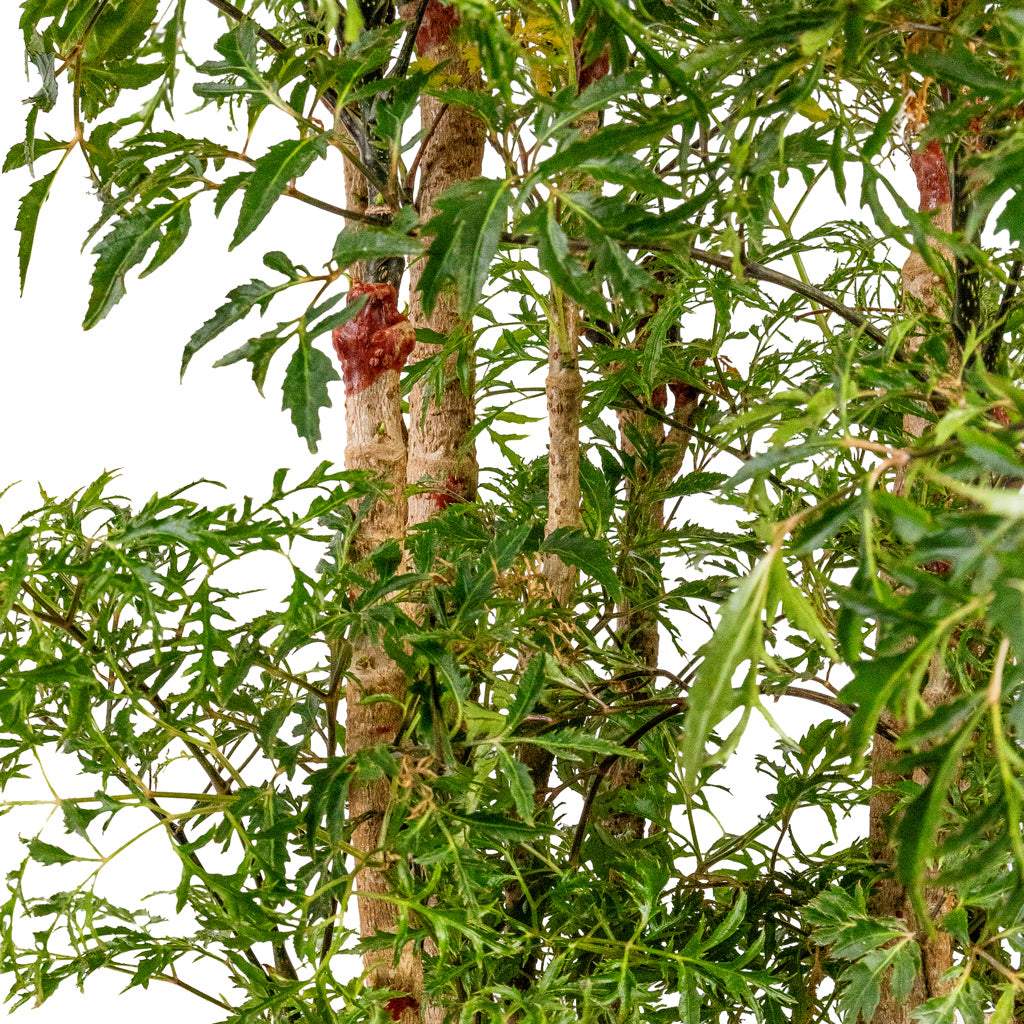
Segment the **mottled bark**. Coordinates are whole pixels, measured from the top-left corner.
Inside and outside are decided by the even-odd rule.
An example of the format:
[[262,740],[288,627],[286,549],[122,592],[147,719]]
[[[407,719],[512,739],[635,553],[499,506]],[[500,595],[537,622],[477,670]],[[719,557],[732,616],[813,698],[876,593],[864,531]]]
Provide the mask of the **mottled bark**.
[[[366,296],[366,304],[356,318],[334,332],[335,349],[342,363],[346,395],[346,469],[371,471],[389,489],[362,520],[351,545],[352,558],[361,559],[389,540],[404,540],[407,509],[405,499],[407,456],[398,374],[412,346],[412,326],[397,311],[397,295],[390,283],[361,283],[369,268],[360,265],[351,272],[355,281],[350,297]],[[351,754],[395,741],[401,720],[407,684],[403,673],[384,652],[378,637],[355,636],[346,691],[346,754]],[[362,937],[398,932],[399,908],[385,897],[392,891],[388,876],[388,854],[382,829],[390,800],[390,779],[367,781],[355,777],[349,789],[349,816],[354,826],[351,841],[361,858],[355,865],[355,888]],[[365,953],[363,960],[370,986],[402,993],[388,1002],[386,1007],[397,1024],[422,1024],[423,964],[413,944],[406,944],[396,964],[391,950]],[[345,161],[346,199],[349,209],[366,210],[366,180],[349,161]],[[392,698],[366,703],[366,698],[380,696]]]
[[[581,526],[579,460],[579,427],[582,409],[583,383],[579,368],[579,345],[580,313],[577,303],[553,285],[548,305],[548,375],[545,382],[549,436],[548,467],[548,516],[545,533],[550,534],[561,528],[576,528]],[[543,571],[554,602],[563,608],[569,606],[577,572],[553,553],[544,558]],[[575,126],[582,137],[589,138],[597,132],[599,124],[598,112],[588,112],[577,120]],[[593,180],[576,181],[576,188],[593,187]]]
[[[906,888],[892,876],[895,852],[890,838],[896,823],[897,788],[905,777],[892,769],[898,754],[890,741],[876,734],[873,740],[869,846],[872,857],[883,873],[869,894],[869,909],[874,916],[902,918],[918,935],[922,968],[906,1001],[895,1000],[887,983],[882,984],[881,998],[871,1024],[909,1024],[914,1010],[927,999],[950,992],[950,983],[942,981],[942,976],[952,965],[952,947],[950,935],[939,928],[930,933],[930,923],[919,921]],[[919,185],[921,213],[931,213],[936,228],[947,233],[952,229],[952,208],[947,164],[936,142],[912,155],[912,163]],[[912,251],[901,270],[905,305],[914,311],[941,317],[945,298],[945,283],[919,251]],[[932,664],[922,698],[933,709],[955,697],[955,687],[938,659]],[[934,924],[956,905],[953,891],[932,887],[924,895]],[[904,416],[904,428],[909,438],[921,437],[930,425],[926,418],[910,414]],[[950,368],[958,372],[960,360],[950,331]],[[935,241],[932,253],[939,258],[950,258],[949,249]],[[919,332],[908,339],[908,347],[915,352],[924,339]],[[894,483],[894,491],[901,493],[906,482],[902,471]],[[911,777],[921,785],[928,781],[920,768]],[[891,718],[886,724],[898,729],[901,723]]]
[[[578,364],[579,336],[579,311],[577,303],[554,287],[549,302],[549,360],[546,390],[549,437],[548,470],[548,515],[545,532],[550,534],[561,528],[578,528],[581,524],[579,458],[579,429],[582,405],[583,383]],[[544,559],[543,571],[553,599],[561,607],[569,606],[576,579],[576,571],[555,555],[549,554]]]
[[[410,394],[408,481],[417,487],[409,496],[409,525],[420,523],[453,503],[475,500],[478,470],[471,434],[475,412],[472,370],[466,387],[456,374],[457,356],[447,358],[442,391],[430,394],[428,385],[417,383]],[[455,183],[477,177],[481,173],[485,134],[484,126],[471,109],[448,104],[432,96],[421,97],[421,126],[427,134],[419,160],[418,210],[424,222],[433,215],[436,198]],[[446,62],[445,73],[462,89],[479,89],[482,75],[468,66],[457,40],[457,14],[436,0],[429,0],[417,40],[419,55],[433,62]],[[430,316],[424,313],[417,288],[423,264],[415,264],[411,269],[410,318],[414,325],[447,337],[467,326],[459,313],[459,297],[449,292],[440,295]],[[442,346],[419,342],[411,356],[413,363],[436,354]],[[408,4],[402,11],[410,17],[418,4]]]

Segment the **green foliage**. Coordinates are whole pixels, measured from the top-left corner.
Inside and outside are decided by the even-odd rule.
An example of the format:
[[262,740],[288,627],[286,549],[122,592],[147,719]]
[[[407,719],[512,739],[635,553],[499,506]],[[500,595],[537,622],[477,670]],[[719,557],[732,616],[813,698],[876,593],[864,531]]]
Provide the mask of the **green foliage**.
[[[320,469],[297,485],[279,470],[267,498],[205,506],[191,487],[130,507],[105,476],[68,498],[51,498],[0,533],[0,785],[11,785],[60,752],[78,762],[81,787],[45,801],[59,816],[27,836],[0,909],[0,966],[11,972],[15,1007],[109,969],[134,986],[185,982],[196,956],[223,971],[218,989],[190,988],[229,1021],[374,1022],[396,1019],[392,993],[343,975],[342,956],[412,946],[425,964],[427,996],[462,1024],[871,1020],[887,997],[917,1001],[915,1021],[1018,1020],[1024,910],[1024,516],[1020,378],[1024,18],[1013,5],[846,2],[496,4],[457,0],[459,53],[483,74],[480,90],[451,86],[451,67],[413,61],[411,26],[370,2],[216,4],[224,27],[212,50],[186,30],[186,0],[24,0],[20,22],[36,91],[3,170],[33,174],[15,218],[21,286],[58,171],[81,158],[98,199],[87,329],[180,251],[210,267],[190,236],[195,203],[239,204],[231,245],[257,245],[271,212],[299,202],[321,213],[325,229],[262,256],[272,280],[224,281],[225,300],[184,344],[181,372],[210,344],[217,367],[246,362],[261,393],[280,352],[283,406],[312,451],[340,386],[324,337],[363,311],[345,282],[415,260],[422,309],[453,293],[464,322],[447,335],[418,329],[437,350],[403,373],[437,399],[455,376],[478,410],[462,444],[494,444],[478,501],[451,504],[404,536],[355,541],[389,492],[370,474]],[[525,443],[538,420],[553,303],[580,307],[580,528],[547,531],[547,462]],[[359,851],[346,800],[353,784],[379,780],[391,795],[380,841],[400,931],[363,937],[350,929]],[[397,663],[408,686],[395,742],[350,750],[339,713],[367,642]],[[483,176],[455,184],[425,207],[415,189],[426,145],[462,107],[477,111],[492,151]],[[174,869],[153,881],[167,919],[105,900],[96,882],[127,845],[120,830],[163,833]],[[956,201],[951,232],[918,211],[906,156],[932,141],[949,162]],[[863,841],[869,752],[892,741],[889,847]],[[901,301],[899,264],[909,243],[947,286],[934,313]],[[947,991],[918,998],[922,943],[941,928],[957,953]],[[226,123],[223,139],[190,136],[178,80]],[[260,595],[238,593],[235,570],[274,556],[282,571]],[[577,574],[569,606],[553,603],[541,566],[555,558]],[[338,202],[345,160],[366,179],[353,211]],[[903,919],[877,911],[882,886],[906,892]],[[422,95],[448,104],[434,125],[415,124]],[[583,71],[607,55],[608,74],[579,89]],[[746,802],[753,773],[768,792],[758,807]],[[791,710],[812,701],[821,714],[810,726]],[[762,721],[779,736],[773,750],[753,730]],[[0,803],[8,824],[31,808]]]

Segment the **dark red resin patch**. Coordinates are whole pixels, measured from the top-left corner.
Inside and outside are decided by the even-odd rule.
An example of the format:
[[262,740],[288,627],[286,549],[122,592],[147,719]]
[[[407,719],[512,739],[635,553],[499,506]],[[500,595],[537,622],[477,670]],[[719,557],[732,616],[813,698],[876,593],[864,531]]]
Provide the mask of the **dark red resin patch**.
[[920,196],[919,212],[927,212],[949,204],[951,200],[948,165],[937,140],[933,140],[925,147],[912,153],[910,157],[911,165],[917,179]]
[[465,495],[466,481],[451,474],[447,479],[445,489],[432,492],[430,496],[437,508],[442,511],[455,504],[461,503],[466,501]]
[[387,370],[401,370],[415,343],[414,329],[406,317],[397,311],[397,292],[390,283],[355,283],[349,293],[349,303],[365,295],[369,297],[361,311],[350,321],[334,330],[332,334],[334,347],[342,366],[347,394],[354,395],[368,388]]
[[610,67],[610,49],[607,44],[595,58],[587,65],[582,65],[582,40],[574,38],[573,43],[578,91],[582,93],[588,86],[601,79],[609,73]]
[[669,386],[673,394],[676,408],[693,405],[699,400],[701,392],[697,387],[689,383],[676,381],[677,382],[671,382]]
[[420,1002],[411,996],[404,995],[393,998],[387,1001],[385,1008],[390,1014],[394,1021],[399,1021],[404,1011],[408,1009],[417,1009]]
[[429,0],[415,40],[417,52],[422,56],[427,54],[437,47],[449,41],[452,31],[459,23],[459,13],[453,6],[445,6],[437,0]]

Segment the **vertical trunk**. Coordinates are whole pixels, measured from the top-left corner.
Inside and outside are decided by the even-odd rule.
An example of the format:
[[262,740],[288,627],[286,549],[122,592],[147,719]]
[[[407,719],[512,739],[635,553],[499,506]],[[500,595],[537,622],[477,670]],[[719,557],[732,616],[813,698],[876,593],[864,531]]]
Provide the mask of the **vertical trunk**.
[[[561,528],[576,528],[581,525],[579,459],[579,428],[582,405],[583,383],[578,364],[579,334],[579,310],[577,304],[553,286],[549,306],[549,370],[546,382],[549,441],[548,516],[545,533],[550,534]],[[543,571],[554,601],[561,607],[569,606],[575,582],[575,571],[555,555],[548,554],[544,560]]]
[[[398,373],[412,347],[412,327],[397,311],[395,289],[389,284],[355,284],[349,299],[366,296],[366,304],[356,318],[335,331],[335,346],[343,365],[346,390],[346,469],[368,470],[390,487],[389,494],[378,500],[361,524],[352,546],[354,558],[363,558],[387,540],[403,538],[406,510],[403,497],[406,475],[406,458]],[[378,638],[362,635],[354,641],[350,678],[347,688],[346,752],[350,754],[394,742],[401,720],[407,682],[398,666],[384,653]],[[356,778],[350,788],[349,813],[354,825],[352,843],[364,858],[357,867],[356,888],[362,936],[397,932],[398,909],[385,898],[389,891],[381,829],[389,801],[390,779],[363,781]],[[400,991],[404,995],[388,1004],[399,1024],[419,1024],[422,989],[422,967],[411,946],[406,946],[396,965],[389,950],[366,954],[364,959],[372,986]],[[388,696],[391,700],[366,703],[368,697]]]
[[[545,383],[549,436],[548,473],[548,517],[545,530],[546,536],[561,528],[575,528],[581,525],[580,503],[581,497],[579,469],[579,427],[582,409],[583,382],[579,369],[579,331],[580,313],[577,303],[553,285],[549,300],[548,357],[548,375]],[[544,558],[543,572],[554,600],[561,607],[569,606],[577,574],[557,556],[550,554]],[[593,111],[581,116],[574,125],[584,139],[597,133],[600,123],[597,112]],[[577,183],[577,187],[593,187],[592,179]],[[583,89],[583,79],[577,67],[577,84]],[[574,41],[578,58],[580,42]]]
[[[408,461],[401,478],[416,487],[408,498],[406,526],[419,524],[454,503],[476,500],[478,470],[471,432],[475,419],[474,376],[471,368],[464,385],[458,373],[458,355],[446,357],[441,391],[434,393],[420,380],[409,395]],[[421,220],[428,221],[433,214],[436,199],[456,182],[469,180],[481,174],[485,136],[484,126],[471,109],[451,105],[428,95],[420,99],[421,125],[425,134],[418,157],[420,177],[417,204]],[[436,0],[428,0],[416,39],[418,55],[446,66],[446,74],[455,78],[458,87],[469,90],[481,88],[481,73],[470,69],[452,33],[458,23],[458,12]],[[414,264],[410,273],[410,324],[415,328],[425,328],[447,338],[466,326],[459,312],[459,296],[447,292],[439,295],[430,316],[423,311],[418,285],[423,264]],[[440,1024],[445,1014],[444,1007],[422,1000],[422,1018],[428,1024]],[[411,357],[414,362],[436,355],[442,346],[420,342],[414,345]],[[411,3],[402,8],[403,17],[413,18],[420,4]],[[427,950],[436,954],[436,948],[428,941]],[[472,353],[463,356],[472,362]]]
[[[397,312],[397,292],[394,285],[373,279],[387,276],[390,266],[354,267],[350,302],[365,296],[365,305],[353,319],[333,332],[334,347],[342,365],[346,394],[346,469],[371,471],[388,489],[386,496],[377,500],[360,525],[352,545],[352,557],[360,560],[388,540],[404,540],[407,510],[404,496],[407,464],[406,429],[402,418],[399,373],[412,349],[415,335],[408,319]],[[360,636],[354,639],[345,700],[347,707],[345,749],[348,755],[396,741],[407,686],[403,673],[384,652],[378,637]],[[355,884],[362,937],[398,932],[399,909],[386,898],[390,890],[382,831],[390,797],[390,779],[367,781],[355,778],[349,789],[349,818],[354,824],[351,843],[359,852]],[[423,964],[412,944],[406,944],[396,962],[391,950],[364,953],[364,964],[371,987],[400,992],[385,1007],[397,1024],[422,1024]],[[354,210],[371,210],[365,178],[349,160],[345,161],[346,206]],[[366,698],[391,697],[367,703]]]
[[[671,384],[674,400],[672,417],[677,423],[667,430],[664,424],[640,410],[624,410],[619,413],[620,436],[623,453],[636,459],[634,477],[627,485],[626,513],[621,529],[621,547],[626,559],[621,574],[624,596],[618,611],[618,631],[624,646],[644,669],[655,670],[659,664],[660,640],[657,610],[661,584],[660,559],[660,537],[664,527],[664,501],[655,494],[677,474],[681,466],[688,437],[684,429],[695,412],[699,395],[691,385]],[[641,778],[640,762],[632,758],[620,758],[613,767],[608,780],[609,789],[635,787]],[[618,812],[606,819],[606,826],[613,835],[643,837],[645,822],[641,816],[627,812]],[[630,437],[634,433],[649,443],[648,448],[667,448],[665,457],[655,471],[641,464],[637,449]],[[631,679],[618,685],[624,691],[644,697],[647,683]],[[652,404],[661,411],[666,408],[668,388],[659,386],[652,396]],[[644,344],[644,331],[638,331],[638,344]]]
[[[422,485],[409,498],[409,525],[420,523],[452,503],[475,500],[478,470],[471,434],[475,413],[472,373],[465,388],[457,373],[457,356],[447,358],[442,391],[431,395],[423,382],[417,383],[410,394],[408,483]],[[445,103],[426,95],[421,100],[421,122],[427,136],[422,144],[418,206],[423,221],[433,215],[435,199],[455,182],[473,179],[481,174],[485,135],[484,126],[472,110]],[[445,74],[456,78],[460,89],[480,89],[481,72],[470,70],[452,33],[458,22],[457,12],[435,0],[429,0],[417,38],[418,54],[434,62],[446,62]],[[414,326],[448,336],[465,326],[458,312],[458,297],[449,293],[441,294],[430,317],[423,312],[417,288],[422,265],[416,264],[411,271],[410,317]],[[417,361],[438,353],[440,345],[417,343],[411,359]],[[408,17],[418,5],[410,3],[402,10]]]
[[[931,997],[948,993],[951,984],[940,979],[953,964],[950,934],[940,930],[928,939],[928,922],[919,922],[906,889],[890,874],[895,852],[890,837],[894,822],[897,788],[903,777],[891,768],[898,755],[892,743],[876,734],[872,751],[872,786],[869,845],[872,857],[885,873],[869,894],[869,908],[874,915],[901,918],[917,929],[923,967],[907,1000],[900,1002],[894,998],[887,984],[883,984],[880,1001],[872,1024],[908,1024],[916,1007]],[[952,229],[952,207],[947,163],[936,141],[911,156],[919,187],[921,212],[934,211],[934,225],[947,233]],[[902,271],[904,298],[935,317],[941,314],[944,284],[916,250],[907,258]],[[939,664],[933,664],[922,696],[926,704],[934,709],[954,696],[954,685]],[[952,892],[936,888],[926,891],[926,902],[938,919],[956,903]],[[914,415],[905,415],[904,427],[910,438],[923,436],[929,421]],[[951,363],[956,360],[955,341],[950,333]],[[901,473],[893,488],[901,493],[905,482]],[[915,350],[923,340],[919,334],[909,340]],[[949,251],[936,243],[936,253],[949,258]],[[914,782],[926,782],[920,770],[914,773]]]

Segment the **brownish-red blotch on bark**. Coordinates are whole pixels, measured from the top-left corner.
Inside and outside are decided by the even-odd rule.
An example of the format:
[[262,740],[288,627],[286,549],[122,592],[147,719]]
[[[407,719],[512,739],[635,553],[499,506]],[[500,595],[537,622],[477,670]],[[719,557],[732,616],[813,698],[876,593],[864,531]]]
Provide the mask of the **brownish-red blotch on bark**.
[[574,38],[573,45],[578,91],[582,93],[588,86],[601,79],[609,73],[610,67],[610,49],[607,44],[593,60],[587,64],[583,65],[583,38]]
[[454,28],[459,24],[459,12],[452,6],[444,5],[437,0],[429,0],[415,40],[417,52],[422,56],[448,41]]
[[333,331],[332,335],[334,347],[342,366],[347,395],[357,394],[370,386],[387,370],[401,370],[415,343],[415,332],[407,317],[397,312],[397,292],[390,283],[355,283],[349,294],[349,302],[367,295],[367,302],[354,318]]
[[385,1005],[385,1009],[389,1012],[394,1021],[399,1021],[404,1011],[408,1009],[417,1009],[420,1003],[414,997],[407,995],[391,998]]
[[949,204],[951,199],[948,164],[937,140],[933,140],[924,147],[912,153],[910,157],[911,165],[917,179],[920,195],[919,212],[927,212]]

